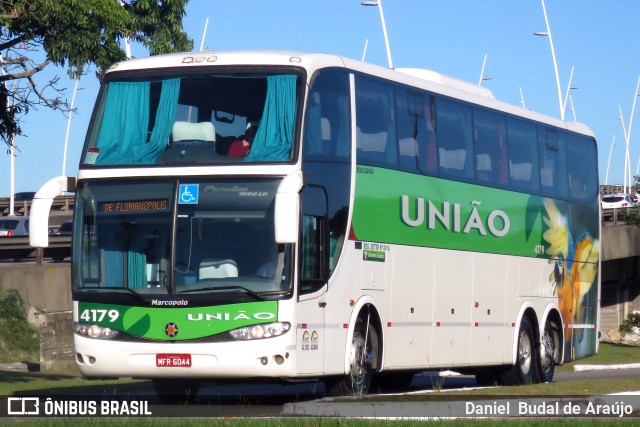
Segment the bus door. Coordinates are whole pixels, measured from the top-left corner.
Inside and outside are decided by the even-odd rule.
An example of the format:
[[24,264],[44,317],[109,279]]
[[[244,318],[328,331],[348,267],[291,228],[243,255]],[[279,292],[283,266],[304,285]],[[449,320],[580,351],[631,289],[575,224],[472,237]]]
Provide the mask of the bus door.
[[327,215],[327,195],[322,187],[310,185],[303,189],[302,198],[302,205],[301,240],[299,246],[300,256],[299,273],[297,337],[298,373],[305,374],[323,373],[324,368],[324,361],[325,351],[329,351],[325,330],[325,311],[328,270],[328,238]]

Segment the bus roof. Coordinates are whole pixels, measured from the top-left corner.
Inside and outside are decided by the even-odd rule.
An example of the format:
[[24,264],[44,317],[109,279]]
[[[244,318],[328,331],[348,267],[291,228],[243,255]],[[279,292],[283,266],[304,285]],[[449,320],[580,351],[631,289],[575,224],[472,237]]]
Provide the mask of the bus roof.
[[274,66],[295,66],[304,68],[310,76],[317,69],[331,67],[341,67],[423,89],[438,94],[458,99],[543,123],[593,137],[596,137],[587,126],[579,122],[564,121],[511,104],[496,100],[490,90],[474,84],[443,75],[430,70],[414,68],[405,68],[391,69],[331,54],[268,50],[224,51],[205,50],[200,52],[191,52],[175,53],[130,60],[114,64],[106,73],[147,69],[159,69],[180,67],[273,65]]

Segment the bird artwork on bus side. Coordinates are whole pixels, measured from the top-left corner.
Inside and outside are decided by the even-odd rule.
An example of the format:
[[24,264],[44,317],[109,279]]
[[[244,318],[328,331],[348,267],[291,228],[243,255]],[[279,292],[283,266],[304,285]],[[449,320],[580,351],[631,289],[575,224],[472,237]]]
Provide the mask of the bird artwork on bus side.
[[544,199],[546,214],[543,218],[544,222],[548,228],[543,234],[543,239],[549,244],[546,253],[551,257],[549,261],[553,268],[550,278],[550,283],[554,288],[554,292],[558,297],[558,304],[565,326],[565,348],[571,348],[570,352],[565,352],[565,361],[572,360],[581,353],[580,346],[583,341],[583,335],[591,324],[595,327],[597,312],[597,298],[585,298],[597,280],[600,251],[600,242],[588,231],[583,230],[578,238],[574,240],[566,214],[562,213],[555,202],[550,199]]

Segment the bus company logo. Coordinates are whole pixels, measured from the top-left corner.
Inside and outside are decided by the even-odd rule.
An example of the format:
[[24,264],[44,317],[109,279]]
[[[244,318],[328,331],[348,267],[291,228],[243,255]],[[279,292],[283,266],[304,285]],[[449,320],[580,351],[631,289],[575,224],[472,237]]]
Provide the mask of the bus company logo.
[[152,306],[186,306],[190,303],[186,300],[160,300],[154,299],[150,302]]
[[274,320],[277,316],[273,313],[265,312],[247,313],[242,310],[235,313],[226,312],[210,313],[187,313],[187,320],[192,321],[203,321],[215,320],[226,321],[249,320]]
[[404,224],[411,227],[417,227],[425,224],[425,211],[428,211],[427,229],[432,230],[439,226],[451,232],[467,234],[475,230],[482,236],[486,236],[487,232],[496,237],[503,237],[508,234],[510,227],[510,220],[507,214],[501,210],[493,210],[483,218],[477,207],[482,203],[478,201],[470,201],[471,210],[465,212],[461,204],[453,204],[449,202],[442,202],[440,210],[431,200],[417,197],[412,207],[410,201],[410,196],[402,195],[400,199],[401,205],[401,219]]
[[179,331],[178,325],[176,323],[170,322],[172,323],[168,323],[165,327],[165,332],[168,337],[176,337]]

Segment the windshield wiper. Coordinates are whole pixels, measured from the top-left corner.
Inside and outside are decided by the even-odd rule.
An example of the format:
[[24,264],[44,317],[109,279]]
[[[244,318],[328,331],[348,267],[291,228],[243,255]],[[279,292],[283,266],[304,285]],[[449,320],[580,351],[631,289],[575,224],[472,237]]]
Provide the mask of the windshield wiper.
[[85,287],[77,288],[77,291],[83,291],[87,290],[96,291],[104,291],[120,293],[124,292],[134,297],[138,302],[147,303],[147,301],[139,294],[133,290],[129,288],[117,287]]
[[232,286],[210,287],[190,289],[184,290],[176,293],[182,294],[185,293],[190,293],[204,291],[230,290],[241,290],[245,292],[253,297],[258,300],[263,301],[266,299],[254,291],[249,289],[242,286],[234,285]]

